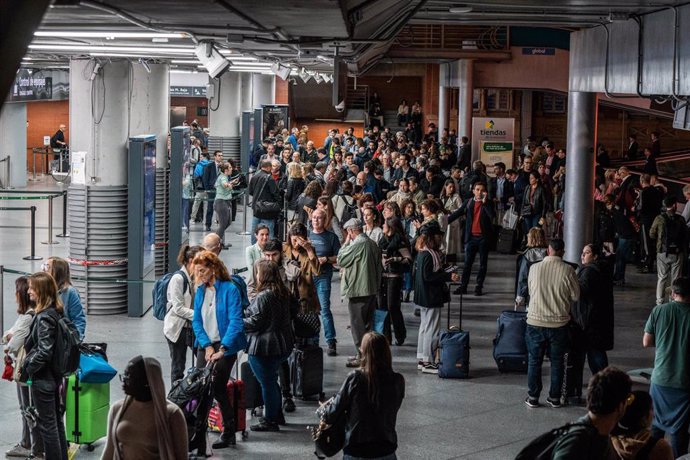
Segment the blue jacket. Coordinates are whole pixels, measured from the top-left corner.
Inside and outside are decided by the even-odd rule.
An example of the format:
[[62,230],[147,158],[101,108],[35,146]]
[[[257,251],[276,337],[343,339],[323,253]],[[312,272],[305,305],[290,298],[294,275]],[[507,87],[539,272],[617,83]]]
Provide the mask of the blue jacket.
[[[225,355],[236,354],[239,350],[244,350],[247,344],[243,322],[243,316],[240,290],[230,281],[216,280],[214,287],[216,291],[216,316],[222,345],[227,349]],[[205,285],[200,285],[197,290],[194,300],[194,313],[192,325],[196,338],[195,345],[204,348],[212,344],[203,326],[202,308],[206,289]]]
[[204,167],[210,163],[210,161],[205,159],[202,159],[195,165],[194,174],[193,176],[196,178],[201,178],[204,170]]
[[86,325],[86,319],[85,315],[78,291],[74,287],[70,286],[69,287],[60,291],[59,295],[64,307],[65,316],[74,324],[80,335],[80,339],[84,340]]

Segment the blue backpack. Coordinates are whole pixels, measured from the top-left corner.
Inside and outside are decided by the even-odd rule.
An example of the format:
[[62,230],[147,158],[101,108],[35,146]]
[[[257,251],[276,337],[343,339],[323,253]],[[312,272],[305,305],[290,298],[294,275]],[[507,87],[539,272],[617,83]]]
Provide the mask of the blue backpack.
[[248,307],[250,303],[248,297],[247,290],[247,286],[243,278],[238,275],[231,275],[230,282],[236,286],[240,292],[240,299],[242,310],[244,310]]
[[[183,278],[183,291],[188,290],[188,282],[187,278],[181,270],[171,273],[167,273],[155,282],[154,288],[152,293],[153,301],[152,308],[153,306],[153,316],[159,320],[164,320],[168,310],[167,305],[167,294],[168,286],[173,275],[178,274],[179,273]],[[246,286],[245,291],[246,293]]]

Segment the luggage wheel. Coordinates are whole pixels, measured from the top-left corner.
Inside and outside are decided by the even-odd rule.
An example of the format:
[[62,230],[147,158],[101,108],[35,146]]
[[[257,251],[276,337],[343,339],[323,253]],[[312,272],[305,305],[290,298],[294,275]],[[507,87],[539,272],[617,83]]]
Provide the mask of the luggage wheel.
[[87,444],[86,448],[88,452],[93,452],[95,449],[94,445],[92,444]]
[[250,434],[246,431],[248,430],[243,430],[241,434],[241,437],[243,441],[247,440],[249,435]]

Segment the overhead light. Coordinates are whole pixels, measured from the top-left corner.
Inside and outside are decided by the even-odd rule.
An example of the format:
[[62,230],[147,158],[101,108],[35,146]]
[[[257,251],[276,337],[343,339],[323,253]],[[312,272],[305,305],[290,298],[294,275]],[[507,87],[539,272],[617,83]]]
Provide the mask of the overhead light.
[[472,12],[473,8],[469,5],[457,5],[449,8],[449,13],[456,14],[463,14]]
[[314,76],[314,79],[317,84],[319,84],[324,81],[323,77],[318,73],[317,72]]
[[230,62],[221,54],[218,51],[212,43],[208,41],[202,41],[196,47],[195,54],[201,63],[208,72],[211,78],[216,78],[221,76],[230,66]]
[[147,53],[154,54],[158,53],[163,54],[192,54],[195,49],[188,47],[151,47],[129,46],[111,46],[89,45],[61,45],[39,44],[30,44],[27,48],[38,50],[71,51],[102,52],[100,53],[116,52]]
[[292,69],[290,67],[284,66],[276,62],[276,63],[272,64],[270,68],[273,73],[281,78],[281,79],[286,80],[290,74]]
[[332,77],[328,74],[323,74],[323,78],[325,83],[332,83]]
[[186,38],[189,36],[184,33],[169,33],[147,32],[133,32],[113,31],[109,32],[95,31],[81,31],[59,30],[50,30],[48,31],[38,31],[34,32],[34,36],[39,37],[58,37],[81,38],[150,38],[154,39],[163,38]]
[[302,80],[305,84],[306,83],[313,77],[308,73],[306,72],[304,68],[301,68],[300,73],[299,71],[299,76]]

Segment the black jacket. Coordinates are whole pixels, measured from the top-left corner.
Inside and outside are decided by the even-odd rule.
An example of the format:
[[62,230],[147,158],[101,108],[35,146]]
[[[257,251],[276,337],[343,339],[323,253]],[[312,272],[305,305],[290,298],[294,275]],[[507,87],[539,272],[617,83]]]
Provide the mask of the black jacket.
[[[508,205],[508,200],[514,196],[514,187],[512,182],[505,177],[503,188],[503,195],[500,201],[501,209],[507,209]],[[490,200],[492,201],[496,198],[498,187],[498,181],[497,177],[493,177],[489,179],[488,188],[488,195]]]
[[264,356],[281,356],[289,354],[295,343],[292,327],[290,310],[293,302],[282,299],[276,294],[270,291],[261,291],[245,311],[244,326],[248,341],[246,352],[251,355]]
[[271,215],[267,215],[257,212],[257,203],[261,201],[276,202],[282,204],[280,193],[277,185],[271,174],[261,170],[252,177],[249,183],[248,192],[252,197],[252,208],[254,212],[254,216],[261,219],[275,219],[279,213]]
[[613,284],[610,267],[604,262],[596,262],[582,266],[577,273],[580,289],[580,299],[572,306],[571,313],[573,319],[583,331],[587,346],[595,349],[604,351],[613,349],[614,339],[614,305]]
[[[521,216],[535,216],[544,217],[548,209],[548,204],[544,188],[540,183],[536,188],[532,196],[532,200],[530,200],[531,188],[529,184],[525,190],[522,201],[522,206],[519,211]],[[530,214],[527,214],[526,208],[527,204],[531,204],[530,209]]]
[[204,167],[202,175],[202,183],[205,190],[210,191],[215,191],[215,186],[216,180],[218,176],[218,165],[213,161]]
[[[475,198],[472,198],[463,202],[462,206],[448,216],[448,222],[449,224],[461,217],[466,214],[464,238],[464,242],[467,243],[472,236],[472,223],[474,211]],[[480,209],[480,225],[482,234],[485,238],[489,238],[493,237],[494,230],[493,227],[493,220],[495,216],[495,212],[493,206],[487,201],[486,205],[482,205]]]
[[417,254],[414,266],[414,304],[428,308],[442,308],[447,299],[444,296],[444,284],[451,280],[451,274],[444,271],[442,268],[438,271],[433,271],[433,260],[431,254],[427,251],[420,251]]
[[361,371],[353,371],[347,377],[340,390],[334,397],[334,402],[328,408],[324,415],[326,423],[332,423],[342,416],[346,417],[346,443],[343,450],[345,454],[356,457],[375,458],[386,456],[395,452],[397,448],[397,435],[396,430],[397,414],[405,394],[405,380],[401,374],[393,372],[381,377],[378,386],[380,390],[378,408],[370,402],[367,378]]
[[300,178],[289,178],[287,181],[287,185],[285,194],[285,198],[287,202],[288,209],[295,211],[297,205],[298,199],[304,190],[306,186],[304,179]]
[[34,381],[43,380],[57,381],[60,377],[55,375],[52,367],[53,355],[58,331],[57,324],[61,316],[54,307],[49,307],[35,315],[31,325],[30,333],[26,339],[25,344],[26,357],[21,371],[22,379],[25,381],[29,378]]

